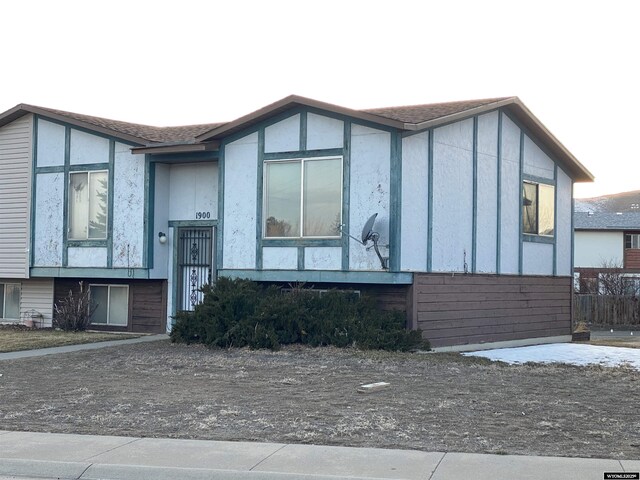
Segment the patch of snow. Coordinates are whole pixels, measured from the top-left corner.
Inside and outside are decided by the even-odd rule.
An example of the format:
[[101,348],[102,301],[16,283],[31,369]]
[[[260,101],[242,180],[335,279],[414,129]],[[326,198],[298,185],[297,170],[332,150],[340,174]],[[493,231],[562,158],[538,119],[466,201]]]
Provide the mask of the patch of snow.
[[517,364],[529,362],[540,363],[566,363],[576,365],[628,366],[635,369],[640,370],[640,349],[567,343],[563,343],[499,349],[463,353],[462,355],[483,357],[495,361],[501,361],[512,364]]

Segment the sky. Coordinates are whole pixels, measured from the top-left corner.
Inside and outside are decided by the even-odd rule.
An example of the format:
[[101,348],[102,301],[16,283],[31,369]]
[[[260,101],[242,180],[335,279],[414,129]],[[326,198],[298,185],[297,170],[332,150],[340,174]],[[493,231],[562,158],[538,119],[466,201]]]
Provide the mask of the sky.
[[537,117],[596,177],[595,183],[575,185],[575,197],[586,197],[640,189],[640,155],[636,145],[640,96],[638,9],[636,0],[582,1],[563,0],[526,2],[494,0],[457,1],[297,0],[228,1],[162,0],[25,0],[3,3],[0,9],[0,29],[3,39],[0,60],[0,112],[24,103],[138,123],[162,126],[230,121],[293,93],[354,109],[509,96],[518,96]]

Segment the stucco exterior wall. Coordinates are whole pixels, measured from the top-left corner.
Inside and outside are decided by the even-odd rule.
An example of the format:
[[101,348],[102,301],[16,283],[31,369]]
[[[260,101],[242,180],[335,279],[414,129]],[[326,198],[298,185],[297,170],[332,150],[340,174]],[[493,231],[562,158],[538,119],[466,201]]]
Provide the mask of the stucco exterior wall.
[[253,133],[231,143],[225,146],[224,203],[224,211],[223,236],[224,240],[223,255],[223,267],[233,269],[254,269],[256,264],[256,194],[258,186],[257,170],[258,148],[258,133]]
[[129,146],[115,142],[113,201],[112,264],[114,268],[138,268],[143,267],[145,211],[145,162],[144,155],[131,155]]
[[555,232],[556,238],[556,275],[571,275],[572,265],[572,214],[572,180],[566,175],[562,169],[558,168],[557,173],[557,187],[556,191],[557,195],[556,222],[557,227]]
[[107,247],[69,247],[67,253],[68,257],[67,262],[67,267],[86,267],[107,268]]
[[109,140],[105,138],[74,129],[71,129],[70,136],[70,151],[69,159],[71,165],[91,164],[100,163],[107,163],[109,160]]
[[624,248],[624,234],[620,231],[575,231],[575,252],[574,267],[579,268],[595,268],[602,267],[604,263],[623,266]]
[[211,162],[204,163],[178,164],[170,165],[169,210],[169,220],[212,220],[218,218],[218,164]]
[[523,164],[523,173],[546,179],[553,180],[554,176],[554,162],[541,150],[539,146],[534,143],[532,139],[525,135],[524,139]]
[[472,248],[473,192],[473,120],[470,119],[435,129],[433,151],[433,176],[432,263],[432,271],[437,272],[463,272],[465,260],[470,269]]
[[62,266],[63,236],[64,223],[63,219],[64,205],[64,173],[39,173],[36,177],[35,227],[34,244],[34,265],[39,267]]
[[523,242],[523,271],[525,275],[553,275],[553,245],[549,244],[529,242]]
[[304,250],[304,268],[307,270],[323,270],[336,271],[341,269],[342,255],[342,248],[338,247],[306,247]]
[[36,141],[37,151],[37,160],[36,167],[59,166],[64,165],[65,155],[65,127],[59,124],[40,119],[38,119],[37,126],[37,137]]
[[298,265],[298,249],[295,247],[263,247],[262,252],[263,264],[263,268],[267,270],[276,270],[280,269],[285,270],[296,270]]
[[503,114],[502,123],[501,164],[500,163],[501,177],[500,242],[500,273],[507,274],[519,274],[520,227],[521,188],[519,168],[520,149],[520,130],[507,116]]
[[401,270],[408,271],[426,271],[427,267],[428,233],[428,204],[429,200],[428,189],[429,160],[428,155],[429,131],[404,138],[402,144],[402,189],[401,212],[402,223],[401,228]]
[[279,152],[296,151],[300,149],[300,114],[296,114],[272,125],[265,128],[265,153]]
[[307,113],[307,137],[306,146],[308,150],[326,149],[337,148],[342,148],[344,143],[344,122],[340,120],[311,113]]
[[[386,246],[389,242],[390,182],[390,133],[358,125],[353,125],[351,140],[351,171],[349,223],[351,232],[359,234],[368,218],[374,213],[378,213],[374,228],[380,235],[379,245]],[[380,263],[374,251],[367,251],[364,246],[351,241],[349,253],[349,270],[380,270]],[[388,248],[382,247],[381,252],[383,256],[388,256]]]

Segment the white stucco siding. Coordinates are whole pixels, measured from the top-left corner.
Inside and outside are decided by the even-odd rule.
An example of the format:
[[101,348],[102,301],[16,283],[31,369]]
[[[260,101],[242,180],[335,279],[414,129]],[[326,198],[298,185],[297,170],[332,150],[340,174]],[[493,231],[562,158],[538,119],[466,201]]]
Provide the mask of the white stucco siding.
[[268,270],[296,270],[298,265],[298,249],[295,247],[263,247],[262,252],[263,269]]
[[169,205],[169,220],[208,220],[217,219],[218,213],[218,163],[194,163],[192,164],[179,164],[171,165],[170,172]]
[[71,128],[70,137],[70,165],[105,163],[109,162],[109,140],[105,138],[80,131]]
[[526,174],[551,180],[554,178],[554,162],[534,143],[532,139],[525,135],[524,138],[523,165],[523,172]]
[[620,231],[575,231],[575,254],[574,267],[579,268],[594,268],[601,267],[605,264],[623,265],[624,243],[624,234]]
[[307,150],[323,149],[342,148],[344,143],[344,122],[336,119],[311,113],[307,113]]
[[60,166],[64,165],[65,155],[65,126],[39,119],[37,122],[37,159],[36,164],[39,167],[54,166]]
[[402,185],[401,216],[402,220],[401,237],[401,269],[411,271],[427,271],[428,211],[428,153],[429,131],[404,138],[402,142]]
[[279,152],[296,151],[300,150],[300,114],[296,114],[272,125],[265,128],[265,153]]
[[555,233],[556,237],[556,275],[571,275],[572,257],[571,247],[572,237],[572,226],[571,221],[572,203],[571,190],[572,180],[564,173],[562,169],[558,168],[557,173],[557,182],[556,191],[557,197],[556,220],[557,228]]
[[64,193],[64,173],[46,173],[36,175],[35,229],[34,238],[34,266],[41,267],[62,266]]
[[28,278],[29,274],[30,216],[32,184],[32,167],[33,115],[26,115],[0,128],[0,277]]
[[519,274],[520,222],[521,191],[519,165],[520,147],[520,130],[507,116],[503,114],[502,122],[501,168],[500,231],[500,273],[507,274]]
[[[389,242],[390,182],[390,133],[358,125],[353,125],[351,139],[350,201],[349,228],[352,235],[358,237],[367,219],[374,213],[379,213],[373,229],[380,234],[379,244],[386,246]],[[365,247],[354,241],[350,241],[349,258],[349,270],[380,270],[380,263],[374,251],[366,251]],[[382,247],[381,252],[383,256],[388,256],[388,248]]]
[[342,262],[342,249],[339,247],[306,247],[304,251],[304,266],[305,270],[341,270]]
[[438,128],[434,130],[433,160],[432,254],[432,270],[438,272],[464,272],[465,256],[469,270],[471,266],[472,242],[473,195],[473,120],[469,119]]
[[113,241],[112,258],[112,264],[114,268],[139,268],[144,266],[144,230],[145,218],[144,203],[145,181],[145,164],[144,155],[131,155],[129,146],[119,143],[115,143],[113,202],[113,228],[112,237]]
[[524,242],[523,245],[523,275],[553,275],[553,245],[544,243]]
[[158,237],[158,233],[162,232],[168,235],[169,207],[169,197],[171,196],[166,194],[170,191],[170,166],[163,164],[155,164],[155,183],[154,216],[154,232],[152,232],[153,250],[153,267],[150,271],[150,278],[167,278],[168,274],[168,264],[171,258],[171,248],[168,242],[163,245],[159,243]]
[[86,267],[107,268],[107,248],[103,247],[69,247],[67,251],[67,262],[68,267]]
[[498,113],[497,111],[478,117],[477,156],[477,193],[476,246],[476,273],[496,273],[497,237],[497,205],[498,199],[497,162]]
[[258,147],[258,134],[254,133],[227,145],[224,152],[224,209],[223,236],[224,240],[223,255],[223,268],[232,269],[254,269],[256,264],[256,193],[258,186],[257,169]]
[[[20,315],[22,319],[31,316],[35,322],[38,322],[37,327],[52,327],[54,296],[54,280],[50,278],[33,278],[28,280],[23,280],[21,284]],[[38,314],[43,317],[37,317]]]

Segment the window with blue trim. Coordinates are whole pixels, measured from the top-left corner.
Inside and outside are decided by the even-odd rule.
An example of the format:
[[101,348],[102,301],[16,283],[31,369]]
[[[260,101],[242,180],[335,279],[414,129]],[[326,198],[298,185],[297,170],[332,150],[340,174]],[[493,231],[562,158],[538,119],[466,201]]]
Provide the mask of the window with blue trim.
[[554,236],[555,212],[555,186],[525,181],[523,184],[522,195],[522,218],[523,222],[522,226],[524,234],[547,236],[551,237]]
[[68,236],[69,240],[98,240],[107,238],[108,199],[108,171],[86,171],[84,172],[73,172],[69,174]]
[[342,222],[342,157],[320,157],[316,158],[278,160],[265,161],[264,178],[264,238],[336,238],[340,236],[340,226]]

